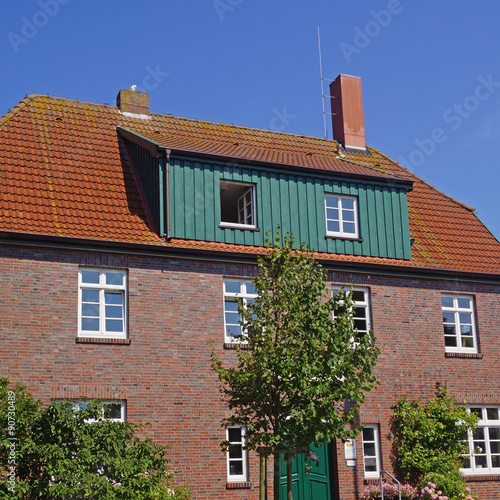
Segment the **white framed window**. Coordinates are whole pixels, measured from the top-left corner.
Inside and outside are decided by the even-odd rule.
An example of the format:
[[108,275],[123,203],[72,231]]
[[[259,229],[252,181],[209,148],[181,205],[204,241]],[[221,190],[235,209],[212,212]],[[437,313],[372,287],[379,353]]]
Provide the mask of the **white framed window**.
[[445,346],[446,352],[477,352],[477,344],[475,323],[474,316],[474,304],[472,296],[462,295],[442,294],[442,310]]
[[379,436],[379,430],[377,425],[370,425],[372,424],[364,426],[362,433],[363,462],[364,466],[364,474],[366,478],[379,477],[380,471],[380,459]]
[[229,427],[226,429],[227,439],[229,445],[227,453],[227,472],[228,482],[235,482],[248,481],[248,475],[247,452],[244,448],[245,442],[245,427]]
[[352,196],[337,195],[331,194],[325,194],[325,211],[327,235],[332,236],[355,239],[359,237],[358,218],[357,198]]
[[255,228],[256,224],[255,195],[255,186],[252,184],[221,180],[220,187],[221,226],[232,227],[236,227],[244,229]]
[[467,408],[469,412],[476,414],[480,418],[476,431],[468,433],[468,440],[469,453],[463,457],[462,471],[467,474],[471,474],[500,473],[500,407],[496,406],[478,406],[474,405]]
[[[110,421],[121,422],[126,422],[126,401],[119,401],[113,400],[111,401],[102,401],[100,402],[103,408],[102,414],[102,418]],[[87,409],[90,403],[89,401],[75,401],[73,402],[75,410],[80,410]],[[91,424],[97,420],[93,419],[86,422]]]
[[226,343],[240,342],[242,341],[234,336],[242,335],[241,316],[238,311],[238,303],[241,302],[244,307],[253,302],[257,296],[256,290],[251,281],[241,280],[225,279],[223,283],[224,305],[224,317],[225,339]]
[[[353,287],[352,292],[353,308],[353,318],[354,326],[357,331],[357,337],[361,338],[369,333],[371,329],[369,303],[369,289],[363,288]],[[340,292],[341,288],[333,286],[332,291],[333,294]],[[348,289],[344,287],[344,296]]]
[[127,315],[127,275],[126,271],[106,269],[79,268],[79,326],[78,330],[79,336],[90,337],[127,338],[127,327],[126,323]]

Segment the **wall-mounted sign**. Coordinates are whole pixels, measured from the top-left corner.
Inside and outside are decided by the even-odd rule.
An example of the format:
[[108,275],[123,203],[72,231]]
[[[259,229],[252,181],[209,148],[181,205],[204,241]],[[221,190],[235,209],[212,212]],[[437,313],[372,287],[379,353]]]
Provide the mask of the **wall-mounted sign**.
[[356,444],[354,440],[350,439],[345,442],[345,459],[348,460],[355,460],[356,458]]

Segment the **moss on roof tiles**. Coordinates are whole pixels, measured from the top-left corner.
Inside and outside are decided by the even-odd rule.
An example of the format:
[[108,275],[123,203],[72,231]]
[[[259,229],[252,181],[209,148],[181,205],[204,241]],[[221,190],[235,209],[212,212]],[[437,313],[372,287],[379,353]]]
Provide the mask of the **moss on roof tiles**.
[[46,96],[33,95],[25,98],[0,120],[0,156],[3,188],[0,192],[0,228],[7,231],[169,246],[235,252],[259,253],[263,250],[245,246],[196,241],[175,240],[168,242],[156,235],[148,223],[148,216],[126,159],[123,164],[115,127],[122,126],[155,142],[183,150],[192,149],[201,153],[220,154],[254,160],[268,161],[349,174],[377,176],[381,179],[405,179],[413,183],[413,190],[408,193],[411,237],[415,238],[411,261],[344,255],[324,254],[324,258],[349,262],[384,263],[401,266],[422,267],[459,271],[500,273],[500,243],[477,218],[471,208],[439,191],[376,149],[368,147],[369,154],[356,154],[342,150],[336,142],[318,138],[175,117],[171,115],[151,114],[151,121],[121,115],[116,107]]

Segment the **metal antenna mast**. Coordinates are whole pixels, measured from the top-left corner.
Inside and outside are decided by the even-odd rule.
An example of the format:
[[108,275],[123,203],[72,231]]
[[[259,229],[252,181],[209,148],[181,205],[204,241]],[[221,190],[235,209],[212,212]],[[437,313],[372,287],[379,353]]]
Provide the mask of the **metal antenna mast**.
[[323,82],[326,80],[331,82],[335,80],[323,78],[322,65],[321,51],[320,34],[320,29],[318,26],[318,42],[319,56],[320,74],[321,84],[322,106],[323,115],[324,129],[325,139],[328,139],[327,129],[326,122],[326,115],[332,113],[327,113],[325,109],[325,97],[324,90],[324,86]]

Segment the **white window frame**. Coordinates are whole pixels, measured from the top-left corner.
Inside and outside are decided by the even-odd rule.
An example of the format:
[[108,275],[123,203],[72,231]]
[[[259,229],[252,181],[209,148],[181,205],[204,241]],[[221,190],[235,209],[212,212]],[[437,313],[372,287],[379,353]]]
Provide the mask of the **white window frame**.
[[[227,471],[227,476],[228,482],[248,482],[248,454],[246,449],[244,449],[245,444],[245,440],[246,428],[244,427],[231,426],[231,427],[226,428],[226,438],[230,445],[232,444],[241,447],[241,458],[230,458],[231,451],[229,449],[226,453]],[[230,429],[241,429],[241,441],[230,441],[229,434]],[[231,463],[237,461],[242,463],[242,474],[231,474]]]
[[[345,239],[359,239],[358,207],[358,198],[354,196],[349,196],[338,194],[330,193],[325,195],[324,203],[325,209],[326,232],[327,236],[339,237]],[[338,210],[338,218],[329,217],[329,211],[333,208],[328,206],[328,200],[332,198],[337,198],[338,202],[336,210]],[[331,222],[338,222],[339,226],[339,231],[332,231],[328,229],[328,223]],[[345,231],[345,224],[354,224],[354,233]],[[353,203],[353,209],[347,208],[343,208],[343,203],[348,200]],[[353,220],[344,220],[348,213],[353,213]]]
[[[500,407],[497,405],[471,405],[467,407],[467,411],[476,410],[476,413],[480,413],[480,419],[476,430],[474,433],[469,430],[467,440],[469,447],[469,452],[464,458],[469,461],[469,467],[465,467],[461,469],[464,474],[468,475],[481,474],[494,474],[496,475],[500,473]],[[485,446],[478,449],[477,442],[484,442]],[[496,413],[496,419],[490,417],[489,413]],[[478,432],[484,433],[484,438],[482,439],[478,436]],[[485,467],[480,465],[478,461],[486,461]],[[496,452],[492,452],[492,443],[495,443]],[[492,460],[497,461],[497,467],[493,466]],[[493,435],[493,429],[495,429],[495,435]]]
[[[99,401],[103,407],[103,411],[102,418],[108,421],[119,422],[126,422],[126,401],[122,400],[107,400],[105,401]],[[108,405],[120,405],[120,417],[114,418],[105,418],[104,413],[104,407]],[[79,411],[79,410],[88,406],[92,402],[89,400],[80,400],[76,401],[73,401],[75,411]],[[97,419],[87,419],[85,423],[93,423],[97,422]]]
[[[363,335],[370,335],[371,327],[371,322],[370,299],[369,288],[361,287],[352,287],[352,292],[362,292],[364,297],[362,301],[353,299],[353,309],[361,309],[365,311],[366,330],[358,330],[355,325],[356,325],[356,316],[353,315],[354,326],[359,333]],[[339,285],[332,285],[332,294],[334,295],[341,291],[343,286]],[[348,287],[344,287],[344,294],[348,292],[350,288]]]
[[[449,307],[442,304],[442,313],[453,314],[454,318],[453,323],[444,321],[446,320],[443,316],[443,326],[445,342],[445,352],[454,352],[477,353],[478,349],[477,337],[475,321],[475,307],[473,295],[442,293],[442,299],[447,298],[453,300],[453,306]],[[455,331],[456,346],[446,346],[446,337],[454,337],[451,335],[446,335],[445,325],[449,325],[453,324]],[[461,326],[468,326],[471,325],[472,335],[470,336],[462,336],[461,331]],[[466,347],[462,346],[462,339],[463,337],[472,339],[473,345],[472,347]],[[471,319],[471,323],[466,323],[461,321],[460,314],[469,314]],[[466,308],[459,306],[459,299],[468,299],[470,306]]]
[[[127,339],[127,334],[128,299],[127,295],[128,283],[127,271],[107,268],[92,268],[80,267],[78,277],[79,284],[78,307],[78,337],[103,338],[110,338]],[[82,324],[82,319],[85,317],[82,312],[83,306],[83,290],[95,290],[99,291],[99,330],[84,330]],[[123,320],[123,328],[122,332],[106,331],[106,312],[105,293],[108,292],[119,293],[122,297],[122,310],[123,318],[115,318]],[[83,272],[99,272],[99,283],[83,283]],[[122,278],[122,285],[110,285],[106,284],[106,274],[119,274]],[[107,319],[116,319],[111,317]]]
[[[366,424],[361,434],[362,438],[362,448],[363,458],[364,474],[365,478],[378,478],[380,474],[380,450],[379,429],[378,425],[374,424]],[[366,459],[375,459],[376,471],[367,471]],[[373,444],[375,449],[375,455],[369,455],[365,453],[365,445],[369,444]],[[369,429],[373,430],[374,440],[365,440],[364,429]]]
[[[223,280],[224,311],[224,335],[225,343],[247,343],[239,339],[235,339],[232,335],[228,335],[228,326],[233,325],[237,323],[226,323],[227,314],[236,314],[238,311],[230,311],[225,308],[228,303],[236,303],[237,305],[240,299],[244,308],[247,306],[249,300],[254,300],[258,297],[256,293],[250,293],[247,287],[252,284],[251,280],[227,278]],[[239,292],[229,292],[227,289],[227,283],[239,283]]]
[[221,217],[220,226],[223,227],[243,229],[256,229],[256,204],[255,185],[241,182],[221,179],[220,186],[222,190],[223,184],[234,185],[243,188],[247,188],[236,200],[235,212],[237,213],[238,221],[226,221],[222,220],[222,195],[220,199],[221,211]]

